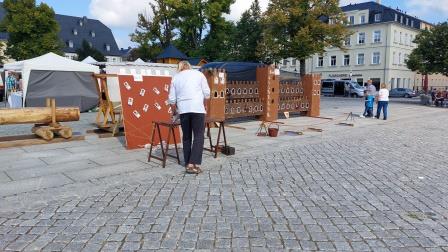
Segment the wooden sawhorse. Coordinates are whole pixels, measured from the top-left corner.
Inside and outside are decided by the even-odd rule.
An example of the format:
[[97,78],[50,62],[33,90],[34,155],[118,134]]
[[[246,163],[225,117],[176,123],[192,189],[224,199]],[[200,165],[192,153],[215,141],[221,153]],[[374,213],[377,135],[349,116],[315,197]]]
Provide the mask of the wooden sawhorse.
[[[150,145],[150,150],[148,156],[148,162],[150,162],[151,158],[153,158],[162,161],[163,168],[165,168],[166,164],[167,156],[178,159],[177,160],[178,164],[180,164],[180,161],[175,130],[180,124],[171,122],[154,121],[156,122],[153,122],[153,127]],[[154,137],[156,133],[156,131],[160,141],[160,145],[162,153],[162,157],[155,156],[152,152],[154,144]],[[170,140],[171,142],[171,135],[173,135],[173,139],[175,147],[176,155],[176,156],[169,154],[168,155]],[[160,128],[161,126],[163,127],[167,127],[169,131],[168,132],[168,136],[165,142],[166,142],[166,146],[163,145],[164,140],[162,136]]]
[[[224,147],[226,147],[227,143],[225,131],[225,122],[222,120],[218,120],[211,118],[207,118],[206,120],[207,136],[209,140],[210,148],[205,148],[204,146],[204,150],[207,150],[213,153],[214,153],[214,158],[217,158],[220,147],[219,145],[221,141],[221,135],[222,133],[224,143]],[[219,125],[218,130],[218,135],[216,141],[216,145],[213,145],[213,141],[211,135],[210,124],[214,124],[216,123],[220,124]]]

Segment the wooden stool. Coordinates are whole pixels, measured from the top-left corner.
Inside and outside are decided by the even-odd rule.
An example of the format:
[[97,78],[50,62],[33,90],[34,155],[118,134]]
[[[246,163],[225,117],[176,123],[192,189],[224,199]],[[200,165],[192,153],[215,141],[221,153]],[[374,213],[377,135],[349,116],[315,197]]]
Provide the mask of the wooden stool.
[[[151,140],[150,145],[150,149],[148,157],[148,162],[150,162],[151,158],[153,158],[161,161],[164,169],[166,165],[166,161],[168,156],[177,159],[178,164],[180,164],[180,160],[178,150],[176,137],[175,133],[175,129],[181,124],[170,122],[166,122],[157,121],[153,122],[153,127]],[[157,128],[157,133],[160,141],[160,145],[162,153],[162,157],[159,157],[152,154],[152,152],[154,144],[154,138],[156,131]],[[166,142],[166,147],[163,146],[163,140],[160,128],[161,126],[169,128],[168,129],[168,136]],[[175,146],[176,156],[175,156],[168,154],[170,139],[171,141],[171,133],[173,136],[174,144]]]
[[[226,138],[224,121],[220,120],[216,120],[211,118],[207,118],[206,121],[207,132],[207,136],[209,140],[210,148],[203,148],[213,153],[214,153],[214,158],[217,158],[219,149],[219,145],[221,141],[221,134],[222,134],[224,142],[224,146],[227,146],[227,142]],[[219,127],[218,134],[216,141],[216,145],[213,145],[212,140],[213,142],[211,135],[210,124],[214,124],[215,123],[219,123]]]

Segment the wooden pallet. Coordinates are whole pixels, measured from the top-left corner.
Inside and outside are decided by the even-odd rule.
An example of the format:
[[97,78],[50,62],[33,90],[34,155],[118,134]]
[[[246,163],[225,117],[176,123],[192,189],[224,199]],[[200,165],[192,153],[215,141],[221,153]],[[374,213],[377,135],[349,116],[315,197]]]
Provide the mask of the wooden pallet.
[[12,136],[0,137],[0,148],[6,148],[19,147],[35,145],[49,144],[76,141],[80,141],[85,140],[85,136],[75,132],[71,138],[70,139],[66,139],[58,137],[52,139],[52,140],[48,141],[41,138],[34,134],[30,135],[24,135]]

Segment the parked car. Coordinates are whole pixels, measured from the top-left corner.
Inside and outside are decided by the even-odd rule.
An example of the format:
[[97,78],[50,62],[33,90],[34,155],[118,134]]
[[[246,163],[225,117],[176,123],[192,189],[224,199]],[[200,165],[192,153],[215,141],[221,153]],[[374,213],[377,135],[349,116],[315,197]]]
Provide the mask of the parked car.
[[409,98],[416,97],[417,95],[415,91],[411,89],[407,88],[395,88],[390,90],[389,95],[391,97],[402,97]]
[[342,96],[347,95],[355,97],[363,97],[364,95],[364,89],[356,82],[348,80],[342,80],[324,79],[321,84],[322,88],[321,93],[323,94],[321,95],[334,96]]

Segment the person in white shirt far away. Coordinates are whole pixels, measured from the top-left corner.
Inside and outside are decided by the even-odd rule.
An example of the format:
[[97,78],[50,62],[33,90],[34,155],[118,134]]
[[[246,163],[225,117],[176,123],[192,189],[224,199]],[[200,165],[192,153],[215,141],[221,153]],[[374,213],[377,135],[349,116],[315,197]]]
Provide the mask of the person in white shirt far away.
[[389,93],[389,91],[385,83],[383,83],[380,85],[380,89],[378,93],[377,99],[378,103],[377,108],[376,118],[379,119],[381,112],[382,109],[383,111],[383,119],[387,121],[388,113]]
[[182,131],[183,150],[186,172],[196,174],[202,172],[201,168],[203,148],[204,144],[205,118],[207,107],[207,101],[210,97],[210,90],[206,78],[203,73],[192,69],[190,64],[186,61],[181,61],[178,65],[178,73],[173,77],[169,94],[169,101],[173,114],[179,114]]

